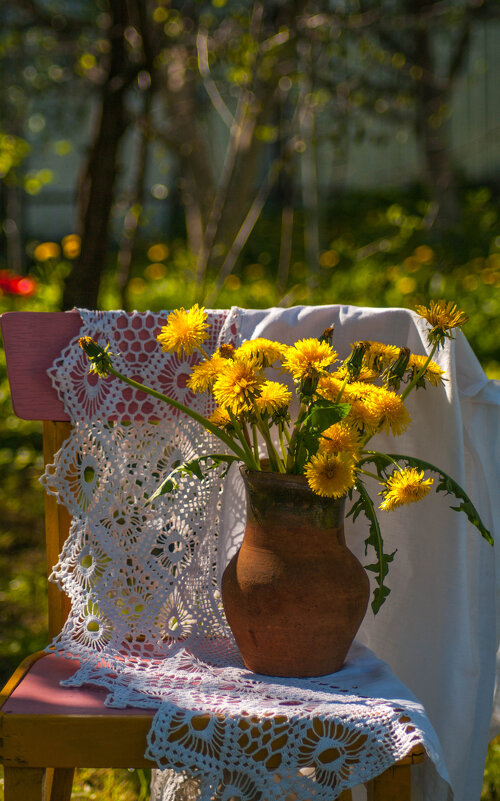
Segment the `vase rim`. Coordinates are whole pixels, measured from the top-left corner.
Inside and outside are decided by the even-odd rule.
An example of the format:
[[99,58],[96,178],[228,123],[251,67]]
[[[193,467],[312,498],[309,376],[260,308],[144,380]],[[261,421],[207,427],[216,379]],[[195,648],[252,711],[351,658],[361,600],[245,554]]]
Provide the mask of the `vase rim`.
[[251,483],[260,485],[264,484],[273,485],[277,488],[285,486],[290,489],[294,489],[302,493],[306,492],[325,504],[337,504],[344,503],[346,495],[336,498],[317,495],[310,487],[306,476],[302,474],[282,473],[265,470],[253,470],[244,465],[240,465],[240,472],[243,478],[248,479]]

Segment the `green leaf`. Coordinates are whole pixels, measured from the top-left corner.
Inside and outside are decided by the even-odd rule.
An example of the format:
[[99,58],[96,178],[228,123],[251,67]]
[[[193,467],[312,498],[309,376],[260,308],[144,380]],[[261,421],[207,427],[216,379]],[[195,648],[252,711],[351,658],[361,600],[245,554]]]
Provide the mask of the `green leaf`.
[[[149,504],[159,497],[174,491],[178,489],[179,485],[175,477],[194,476],[202,482],[206,476],[207,472],[217,468],[222,464],[226,464],[226,468],[221,475],[221,479],[226,475],[229,468],[233,462],[240,461],[237,456],[222,454],[208,454],[177,465],[158,487],[148,500]],[[205,471],[204,473],[202,469],[202,463]]]
[[301,474],[307,461],[316,454],[319,446],[319,440],[322,433],[333,424],[341,421],[348,413],[350,409],[350,404],[337,404],[321,398],[314,401],[303,421],[298,435],[295,456],[295,472]]
[[320,399],[315,401],[303,422],[303,427],[312,433],[318,433],[318,435],[335,423],[340,422],[348,413],[350,409],[350,404],[342,403],[337,404],[324,399]]
[[419,458],[398,454],[382,454],[378,452],[369,452],[370,458],[362,461],[363,463],[370,462],[374,463],[379,476],[385,478],[387,470],[395,461],[409,466],[435,473],[439,478],[439,482],[436,487],[436,492],[442,492],[448,495],[452,495],[460,502],[458,506],[449,506],[452,510],[465,513],[471,524],[477,528],[481,535],[491,546],[495,543],[491,534],[484,525],[475,507],[463,488],[450,476],[435,465]]
[[369,534],[365,541],[365,555],[370,547],[374,549],[376,556],[376,563],[365,565],[365,569],[374,572],[377,585],[373,592],[372,609],[376,615],[391,590],[383,583],[389,571],[389,564],[393,561],[396,551],[390,554],[384,553],[383,540],[380,527],[372,500],[363,482],[358,477],[356,481],[356,489],[359,493],[359,497],[346,516],[352,516],[353,523],[362,511],[369,521]]

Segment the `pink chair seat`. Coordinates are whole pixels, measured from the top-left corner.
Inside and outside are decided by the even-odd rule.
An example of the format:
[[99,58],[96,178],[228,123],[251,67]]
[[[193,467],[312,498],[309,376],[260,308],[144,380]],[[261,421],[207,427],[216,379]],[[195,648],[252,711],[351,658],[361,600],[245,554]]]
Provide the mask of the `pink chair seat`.
[[80,665],[79,660],[62,658],[54,654],[46,654],[36,661],[5,703],[3,709],[4,714],[55,715],[63,714],[120,716],[143,715],[150,716],[154,714],[154,709],[149,710],[140,708],[128,707],[124,709],[107,707],[104,702],[108,693],[106,689],[88,685],[83,687],[62,687],[59,682],[73,675]]

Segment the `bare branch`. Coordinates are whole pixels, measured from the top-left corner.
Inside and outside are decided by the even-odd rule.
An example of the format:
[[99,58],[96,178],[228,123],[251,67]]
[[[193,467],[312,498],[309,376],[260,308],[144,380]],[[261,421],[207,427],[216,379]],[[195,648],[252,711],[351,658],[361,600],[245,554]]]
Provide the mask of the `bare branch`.
[[271,166],[266,179],[261,185],[235,238],[221,267],[213,288],[211,292],[203,301],[204,306],[210,307],[214,302],[226,279],[230,274],[262,211],[270,191],[276,182],[281,166],[281,161],[277,161]]
[[215,109],[221,118],[229,128],[233,125],[234,121],[233,115],[220,94],[214,81],[211,77],[208,56],[208,34],[205,29],[200,28],[197,35],[196,43],[198,58],[198,67],[203,80],[204,86]]

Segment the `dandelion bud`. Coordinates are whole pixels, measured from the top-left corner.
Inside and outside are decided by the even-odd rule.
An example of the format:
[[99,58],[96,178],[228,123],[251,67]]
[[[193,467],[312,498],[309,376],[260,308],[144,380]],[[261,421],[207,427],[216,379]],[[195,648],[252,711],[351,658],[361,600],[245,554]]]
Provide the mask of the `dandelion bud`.
[[367,349],[367,342],[355,342],[352,346],[351,354],[344,362],[344,367],[348,370],[350,381],[356,381],[361,372],[363,363],[363,358]]
[[233,345],[229,343],[223,344],[219,347],[219,353],[222,358],[227,359],[231,359],[234,357],[235,349]]
[[112,364],[110,356],[111,354],[108,352],[109,344],[104,348],[97,343],[89,336],[84,336],[79,338],[78,342],[80,346],[85,352],[91,363],[90,371],[96,373],[101,376],[105,377],[109,375]]
[[388,366],[383,376],[386,387],[397,391],[404,376],[408,368],[411,352],[408,348],[402,347],[400,350],[399,355],[395,362],[394,362]]
[[320,342],[326,342],[331,345],[332,345],[334,329],[334,324],[332,324],[332,325],[326,328],[323,332],[319,339]]

